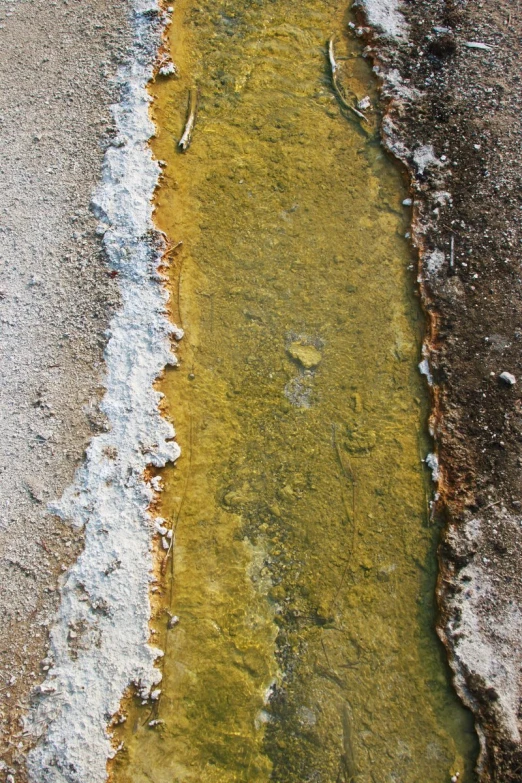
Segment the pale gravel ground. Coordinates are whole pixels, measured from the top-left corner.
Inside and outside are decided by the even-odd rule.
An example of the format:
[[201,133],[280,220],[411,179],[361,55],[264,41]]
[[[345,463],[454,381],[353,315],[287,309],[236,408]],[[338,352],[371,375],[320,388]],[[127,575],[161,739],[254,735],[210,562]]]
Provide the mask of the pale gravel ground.
[[115,0],[0,0],[0,335],[0,743],[0,780],[12,768],[17,783],[24,778],[17,764],[24,752],[20,720],[31,689],[44,676],[40,662],[46,655],[47,627],[55,612],[58,577],[82,547],[79,533],[59,522],[45,507],[69,485],[91,435],[104,427],[97,405],[102,390],[104,333],[117,301],[116,284],[108,275],[88,203],[99,178],[104,144],[111,129],[109,106],[114,99],[109,82],[128,43],[127,3]]

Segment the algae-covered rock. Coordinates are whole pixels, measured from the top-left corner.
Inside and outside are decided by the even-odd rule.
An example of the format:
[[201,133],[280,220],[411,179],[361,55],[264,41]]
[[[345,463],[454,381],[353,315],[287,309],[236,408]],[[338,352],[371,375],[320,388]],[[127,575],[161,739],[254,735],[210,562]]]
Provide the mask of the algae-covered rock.
[[303,344],[299,342],[294,342],[289,345],[288,351],[289,355],[295,360],[299,362],[305,369],[312,369],[318,366],[321,361],[322,356],[319,350],[313,346]]

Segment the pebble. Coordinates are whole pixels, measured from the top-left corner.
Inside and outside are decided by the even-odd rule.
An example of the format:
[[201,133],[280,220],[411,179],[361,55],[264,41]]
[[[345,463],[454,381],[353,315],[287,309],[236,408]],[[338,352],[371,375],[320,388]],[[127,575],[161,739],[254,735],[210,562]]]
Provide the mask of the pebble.
[[413,203],[411,198],[407,198],[402,201],[402,205],[405,206],[411,206],[412,204]]
[[321,361],[322,357],[320,352],[315,347],[308,345],[304,345],[298,342],[294,342],[289,346],[288,351],[291,357],[303,365],[307,369],[314,369]]
[[516,379],[514,375],[506,371],[503,371],[499,376],[500,380],[501,380],[506,384],[510,386],[512,386],[516,384]]
[[471,41],[467,41],[463,43],[467,48],[480,50],[487,51],[492,51],[493,47],[484,43],[480,42]]

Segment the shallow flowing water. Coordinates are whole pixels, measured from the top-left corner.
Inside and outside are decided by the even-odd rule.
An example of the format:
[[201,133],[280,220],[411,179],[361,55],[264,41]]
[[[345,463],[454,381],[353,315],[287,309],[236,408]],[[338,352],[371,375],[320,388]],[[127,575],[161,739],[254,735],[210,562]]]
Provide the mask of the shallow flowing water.
[[[160,577],[153,640],[165,649],[161,698],[142,706],[135,700],[126,705],[128,718],[115,733],[124,746],[112,768],[117,783],[321,782],[326,783],[442,783],[459,771],[461,783],[472,782],[476,745],[472,722],[452,691],[445,662],[434,632],[437,529],[427,512],[430,484],[423,465],[427,395],[417,368],[423,321],[414,293],[414,269],[406,239],[409,211],[401,204],[406,195],[398,171],[383,153],[377,137],[375,85],[357,42],[348,37],[346,2],[319,0],[178,0],[169,42],[180,75],[154,84],[155,154],[166,162],[155,218],[172,243],[170,274],[173,317],[187,332],[179,348],[180,366],[168,372],[161,386],[182,447],[182,458],[162,474],[165,486],[159,511],[175,534],[175,545]],[[334,95],[326,45],[332,35],[347,104],[368,95],[372,102],[364,123]],[[199,109],[192,144],[184,155],[177,151],[190,90],[199,89]]]

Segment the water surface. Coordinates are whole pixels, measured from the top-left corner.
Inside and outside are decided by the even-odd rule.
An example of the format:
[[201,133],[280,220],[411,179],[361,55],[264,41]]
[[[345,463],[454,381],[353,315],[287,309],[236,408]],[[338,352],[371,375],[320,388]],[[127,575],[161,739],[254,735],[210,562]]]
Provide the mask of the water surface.
[[[425,453],[426,392],[417,369],[423,321],[415,296],[412,257],[405,236],[409,220],[403,183],[376,138],[376,89],[357,42],[347,35],[346,3],[334,0],[216,0],[176,2],[170,43],[180,78],[157,81],[153,89],[158,133],[153,152],[167,163],[157,198],[157,221],[172,243],[170,278],[174,319],[185,328],[178,369],[169,371],[161,386],[182,447],[182,459],[162,473],[166,485],[159,511],[175,532],[175,543],[157,599],[154,642],[164,647],[162,695],[154,705],[128,704],[128,719],[116,735],[125,744],[113,771],[118,783],[259,783],[271,780],[281,783],[444,783],[456,772],[469,783],[476,750],[472,722],[455,697],[434,631],[435,550],[439,532],[427,515],[429,480],[421,460]],[[326,44],[333,34],[347,103],[369,96],[368,124],[344,108],[333,93]],[[199,110],[192,145],[184,155],[175,150],[184,125],[188,91],[200,90]]]

